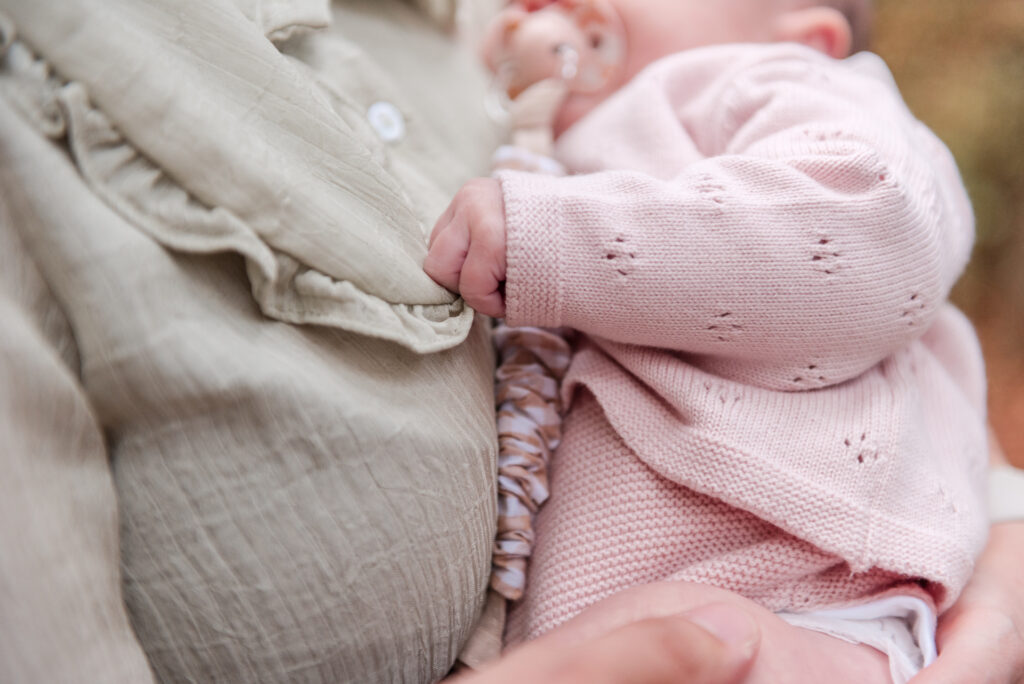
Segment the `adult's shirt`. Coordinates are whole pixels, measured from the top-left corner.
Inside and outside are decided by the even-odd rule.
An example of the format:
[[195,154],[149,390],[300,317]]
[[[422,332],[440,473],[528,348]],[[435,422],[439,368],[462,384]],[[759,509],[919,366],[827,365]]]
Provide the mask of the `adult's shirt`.
[[[0,679],[7,681],[350,681],[431,681],[444,675],[468,635],[484,597],[494,522],[494,445],[489,343],[472,312],[419,271],[427,231],[461,182],[483,169],[496,135],[481,106],[486,82],[473,58],[413,7],[395,0],[343,2],[217,0],[4,2],[5,34],[0,87],[0,453],[3,462],[0,576]],[[430,2],[434,17],[446,17],[446,6]]]

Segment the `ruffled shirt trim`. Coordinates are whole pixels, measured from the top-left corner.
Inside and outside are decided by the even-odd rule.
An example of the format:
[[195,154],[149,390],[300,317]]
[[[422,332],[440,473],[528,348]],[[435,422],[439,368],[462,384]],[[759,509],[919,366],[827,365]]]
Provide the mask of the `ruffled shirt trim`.
[[[353,261],[351,253],[379,241],[372,235],[344,241],[356,228],[335,229],[308,225],[288,238],[287,216],[269,216],[267,225],[257,225],[260,207],[255,207],[248,218],[228,206],[208,203],[194,194],[138,146],[91,99],[86,83],[64,78],[48,60],[35,55],[24,42],[14,39],[13,21],[4,18],[0,90],[41,133],[53,139],[65,138],[76,166],[98,196],[142,230],[170,250],[198,254],[234,252],[244,257],[254,299],[265,316],[291,323],[324,325],[392,341],[422,354],[451,348],[465,340],[475,313],[461,301],[425,280],[421,300],[403,301],[365,290],[356,280],[374,282],[362,273],[358,279],[344,277],[343,263]],[[348,195],[358,196],[350,212],[354,220],[376,227],[362,186],[383,173],[371,168],[324,204],[343,203]],[[407,252],[408,236],[402,235],[394,245],[376,245],[364,258],[368,262],[382,259],[389,252]],[[383,208],[382,223],[408,223],[411,219],[400,208]],[[414,292],[418,289],[392,272],[384,284],[385,289]],[[331,266],[329,271],[310,263],[304,256],[318,244],[322,251],[336,251],[313,259]],[[381,186],[377,205],[395,188]],[[271,33],[283,28],[281,21],[262,26]],[[277,200],[287,206],[292,199],[285,191]],[[347,180],[339,177],[335,183],[345,187]],[[326,237],[337,231],[337,241]],[[414,277],[426,278],[418,269]]]

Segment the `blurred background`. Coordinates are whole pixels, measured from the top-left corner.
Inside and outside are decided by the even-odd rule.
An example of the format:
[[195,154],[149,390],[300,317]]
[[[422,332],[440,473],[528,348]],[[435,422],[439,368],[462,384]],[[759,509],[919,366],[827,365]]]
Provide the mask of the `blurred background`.
[[949,145],[959,164],[975,208],[978,235],[972,262],[954,292],[954,301],[976,324],[988,366],[990,418],[1008,458],[1024,468],[1024,0],[876,0],[877,14],[872,49],[886,59],[911,109]]

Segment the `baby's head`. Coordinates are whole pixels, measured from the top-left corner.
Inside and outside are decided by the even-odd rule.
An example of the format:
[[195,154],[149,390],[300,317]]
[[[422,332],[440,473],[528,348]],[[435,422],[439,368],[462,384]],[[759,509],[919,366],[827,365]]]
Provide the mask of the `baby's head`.
[[661,57],[696,47],[722,43],[777,42],[800,42],[836,58],[843,58],[849,55],[853,47],[854,27],[861,34],[866,26],[869,8],[867,0],[598,0],[598,4],[604,3],[609,11],[617,14],[624,30],[626,47],[624,76],[627,80],[643,67]]
[[572,79],[569,96],[556,121],[556,132],[560,132],[652,62],[664,56],[697,47],[727,43],[799,42],[838,59],[864,47],[870,22],[871,0],[513,0],[496,21],[485,49],[492,68],[519,69],[518,78],[513,77],[513,91],[523,88],[543,73],[566,76],[566,66]]

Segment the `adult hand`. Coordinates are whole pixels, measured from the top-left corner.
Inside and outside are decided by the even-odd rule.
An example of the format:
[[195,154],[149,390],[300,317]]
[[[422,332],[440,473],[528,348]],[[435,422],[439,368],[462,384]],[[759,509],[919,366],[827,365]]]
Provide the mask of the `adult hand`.
[[426,273],[442,286],[461,295],[469,306],[486,315],[501,318],[504,314],[504,304],[500,287],[505,278],[506,268],[505,248],[506,238],[504,203],[499,181],[488,178],[480,178],[469,182],[460,189],[447,209],[437,222],[430,237],[428,253],[423,266]]
[[[676,615],[644,619],[595,634],[594,622],[569,623],[562,628],[511,651],[490,667],[476,673],[455,678],[452,684],[574,684],[736,684],[743,681],[752,663],[760,641],[760,632],[754,619],[739,607],[722,603],[713,603]],[[588,628],[577,628],[584,623]]]
[[1024,682],[1024,575],[1020,572],[1024,560],[1024,521],[993,525],[988,543],[976,566],[975,573],[956,604],[940,619],[938,630],[939,655],[935,663],[913,680],[913,684],[1018,684]]

